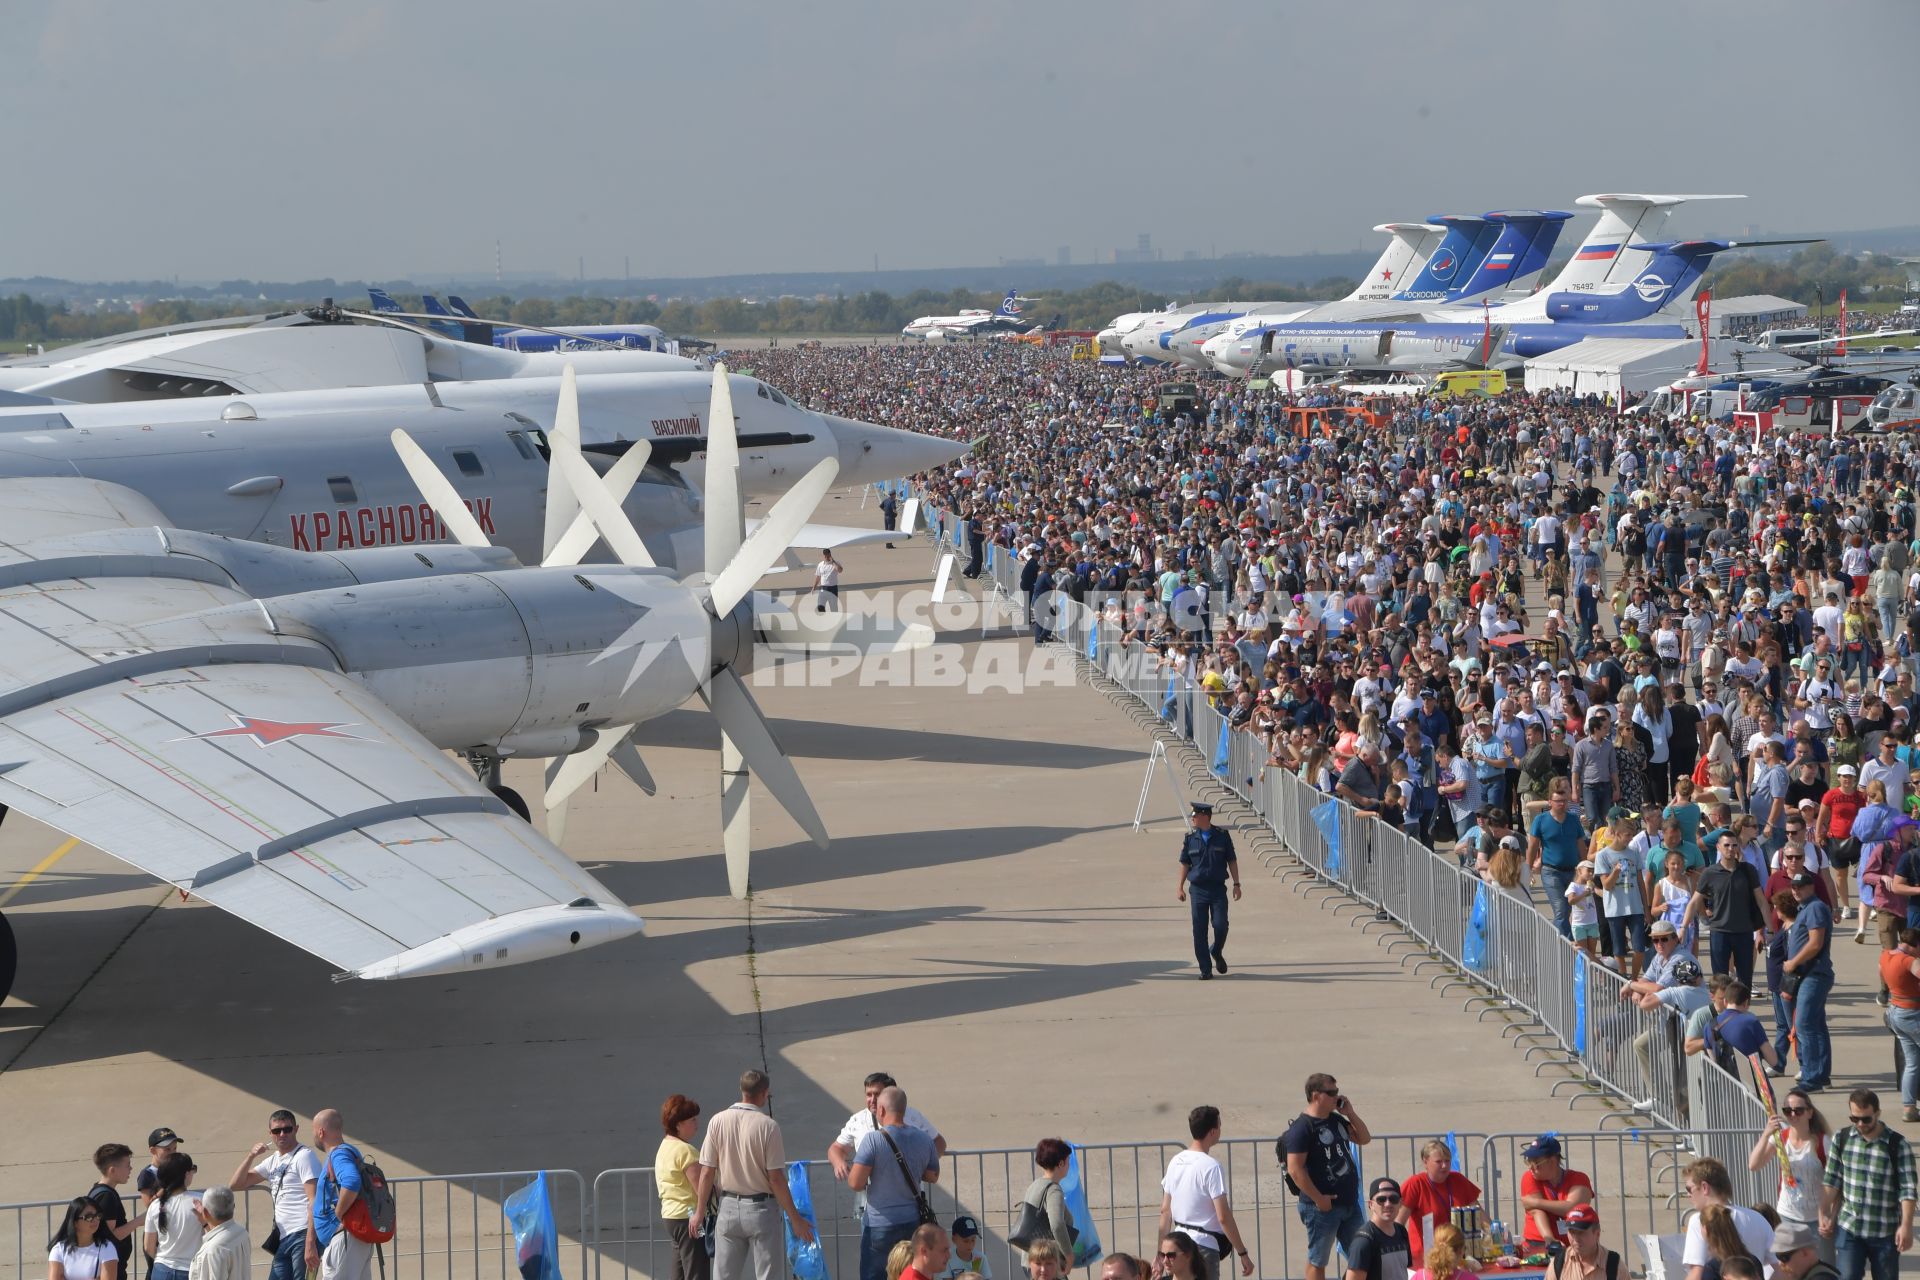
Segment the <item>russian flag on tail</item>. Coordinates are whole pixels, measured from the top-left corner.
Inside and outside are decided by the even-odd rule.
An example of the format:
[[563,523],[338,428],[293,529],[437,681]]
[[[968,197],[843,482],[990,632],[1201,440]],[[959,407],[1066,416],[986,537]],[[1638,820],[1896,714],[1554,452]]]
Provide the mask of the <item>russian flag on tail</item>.
[[1583,246],[1575,256],[1575,261],[1599,261],[1610,260],[1618,254],[1622,246],[1617,243],[1612,244],[1595,244]]
[[1483,270],[1490,271],[1504,271],[1511,268],[1515,255],[1511,253],[1491,254],[1483,265]]

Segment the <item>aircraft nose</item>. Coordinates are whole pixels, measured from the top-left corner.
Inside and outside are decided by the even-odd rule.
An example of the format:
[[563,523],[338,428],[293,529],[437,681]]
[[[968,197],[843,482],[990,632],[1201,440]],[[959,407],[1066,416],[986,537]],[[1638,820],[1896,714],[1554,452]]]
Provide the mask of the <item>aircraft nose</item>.
[[865,484],[911,476],[959,458],[968,451],[967,443],[826,414],[821,415],[835,438],[840,468],[836,481],[838,485]]

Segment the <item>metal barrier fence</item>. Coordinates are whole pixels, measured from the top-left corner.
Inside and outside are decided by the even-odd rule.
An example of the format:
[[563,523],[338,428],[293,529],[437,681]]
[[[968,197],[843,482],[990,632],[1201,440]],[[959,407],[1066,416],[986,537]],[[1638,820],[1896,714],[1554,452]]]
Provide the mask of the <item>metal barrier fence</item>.
[[[1558,1134],[1567,1167],[1589,1174],[1605,1213],[1610,1244],[1626,1253],[1630,1235],[1672,1233],[1681,1223],[1680,1171],[1695,1154],[1712,1150],[1730,1167],[1741,1203],[1770,1202],[1776,1173],[1747,1174],[1744,1166],[1753,1131],[1613,1130]],[[518,1273],[514,1242],[498,1206],[534,1174],[514,1172],[394,1179],[401,1225],[385,1254],[393,1280],[514,1280]],[[573,1170],[547,1171],[562,1242],[562,1272],[582,1280],[651,1280],[671,1274],[672,1248],[651,1167],[602,1171],[588,1188]],[[1106,1252],[1151,1256],[1159,1227],[1160,1183],[1166,1164],[1185,1144],[1169,1141],[1078,1147],[1083,1187],[1092,1225]],[[1307,1238],[1271,1137],[1224,1140],[1213,1151],[1223,1165],[1238,1226],[1262,1278],[1302,1275]],[[948,1152],[931,1198],[942,1221],[967,1212],[983,1225],[982,1248],[999,1275],[1017,1277],[1024,1266],[1006,1239],[1036,1173],[1028,1148]],[[1525,1219],[1519,1204],[1524,1148],[1536,1134],[1445,1133],[1455,1168],[1482,1187],[1485,1225],[1499,1219],[1519,1232]],[[830,1275],[851,1279],[858,1273],[860,1227],[857,1198],[823,1160],[806,1163],[815,1216]],[[41,1280],[47,1244],[66,1207],[65,1202],[0,1206],[0,1280]],[[1386,1173],[1403,1181],[1420,1170],[1420,1149],[1433,1134],[1384,1134],[1355,1152],[1360,1180]],[[256,1244],[272,1223],[269,1197],[258,1189],[242,1200],[242,1220]]]
[[[517,1280],[519,1272],[515,1241],[500,1207],[505,1198],[526,1185],[539,1171],[512,1171],[392,1179],[398,1226],[396,1239],[383,1247],[387,1280]],[[0,1206],[0,1280],[46,1280],[48,1244],[66,1214],[67,1200]],[[592,1208],[582,1176],[572,1170],[548,1170],[547,1177],[556,1227],[562,1236],[560,1257],[563,1271],[584,1277],[589,1267],[588,1246]],[[271,1198],[264,1188],[257,1188],[240,1199],[236,1215],[257,1247],[272,1227]],[[137,1231],[129,1270],[144,1276],[146,1269]],[[268,1260],[260,1254],[255,1265],[263,1276]],[[137,1209],[138,1198],[126,1200],[130,1217]]]
[[[1659,1129],[1559,1134],[1567,1166],[1589,1175],[1606,1217],[1609,1244],[1631,1260],[1630,1237],[1677,1232],[1685,1209],[1680,1173],[1703,1137],[1750,1145],[1751,1133],[1677,1135]],[[1106,1255],[1122,1252],[1151,1258],[1159,1229],[1160,1185],[1166,1162],[1185,1145],[1171,1142],[1093,1145],[1078,1148],[1089,1214]],[[1226,1139],[1212,1150],[1225,1172],[1234,1216],[1261,1278],[1303,1275],[1307,1236],[1271,1139]],[[931,1198],[942,1223],[963,1212],[976,1217],[983,1230],[981,1247],[996,1275],[1018,1277],[1025,1269],[1019,1253],[1005,1242],[1036,1172],[1028,1149],[948,1152]],[[594,1280],[648,1280],[671,1273],[671,1250],[650,1168],[609,1169],[594,1180]],[[1454,1167],[1483,1188],[1483,1225],[1502,1220],[1519,1235],[1526,1221],[1518,1199],[1526,1163],[1520,1154],[1537,1134],[1443,1134],[1454,1155]],[[856,1198],[823,1162],[807,1162],[808,1182],[829,1275],[849,1279],[858,1273],[860,1229]],[[1433,1135],[1379,1135],[1356,1152],[1361,1182],[1384,1172],[1404,1181],[1420,1168],[1419,1150]],[[1771,1189],[1744,1202],[1771,1201]]]

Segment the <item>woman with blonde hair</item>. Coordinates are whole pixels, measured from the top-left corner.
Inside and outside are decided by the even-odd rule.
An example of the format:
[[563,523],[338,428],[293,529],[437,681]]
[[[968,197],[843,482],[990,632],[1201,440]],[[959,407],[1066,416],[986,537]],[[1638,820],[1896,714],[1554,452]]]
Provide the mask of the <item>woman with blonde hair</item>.
[[1463,1233],[1448,1223],[1434,1228],[1431,1245],[1424,1252],[1424,1267],[1415,1270],[1412,1274],[1414,1280],[1478,1280],[1477,1274],[1467,1268],[1467,1243]]

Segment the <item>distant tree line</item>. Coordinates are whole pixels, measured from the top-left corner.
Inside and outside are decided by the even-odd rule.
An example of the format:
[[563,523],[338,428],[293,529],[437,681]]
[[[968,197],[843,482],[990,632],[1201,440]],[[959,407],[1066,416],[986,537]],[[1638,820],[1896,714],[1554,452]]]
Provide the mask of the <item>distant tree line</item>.
[[[878,290],[825,298],[783,297],[754,304],[730,297],[703,302],[586,296],[517,299],[504,295],[469,300],[485,318],[540,327],[640,323],[658,325],[670,334],[894,334],[916,317],[998,306],[1000,293],[922,290],[897,297]],[[1905,270],[1891,257],[1848,257],[1821,243],[1776,260],[1727,254],[1709,276],[1717,295],[1772,294],[1807,303],[1833,304],[1844,287],[1855,302],[1898,301],[1909,291]],[[0,299],[0,341],[58,342],[261,312],[260,301],[164,299],[145,303],[139,315],[129,311],[72,311],[62,302],[40,302],[23,293]],[[1202,293],[1173,298],[1115,282],[1035,296],[1025,304],[1025,318],[1036,325],[1058,318],[1067,329],[1098,329],[1123,312],[1160,309],[1172,301],[1298,301],[1341,298],[1355,286],[1352,280],[1332,278],[1301,287],[1231,278]],[[404,308],[419,310],[419,295],[395,295]],[[362,298],[339,298],[343,306],[366,306]],[[1542,276],[1550,281],[1559,268],[1555,263]],[[292,309],[290,304],[274,303],[274,311]]]

